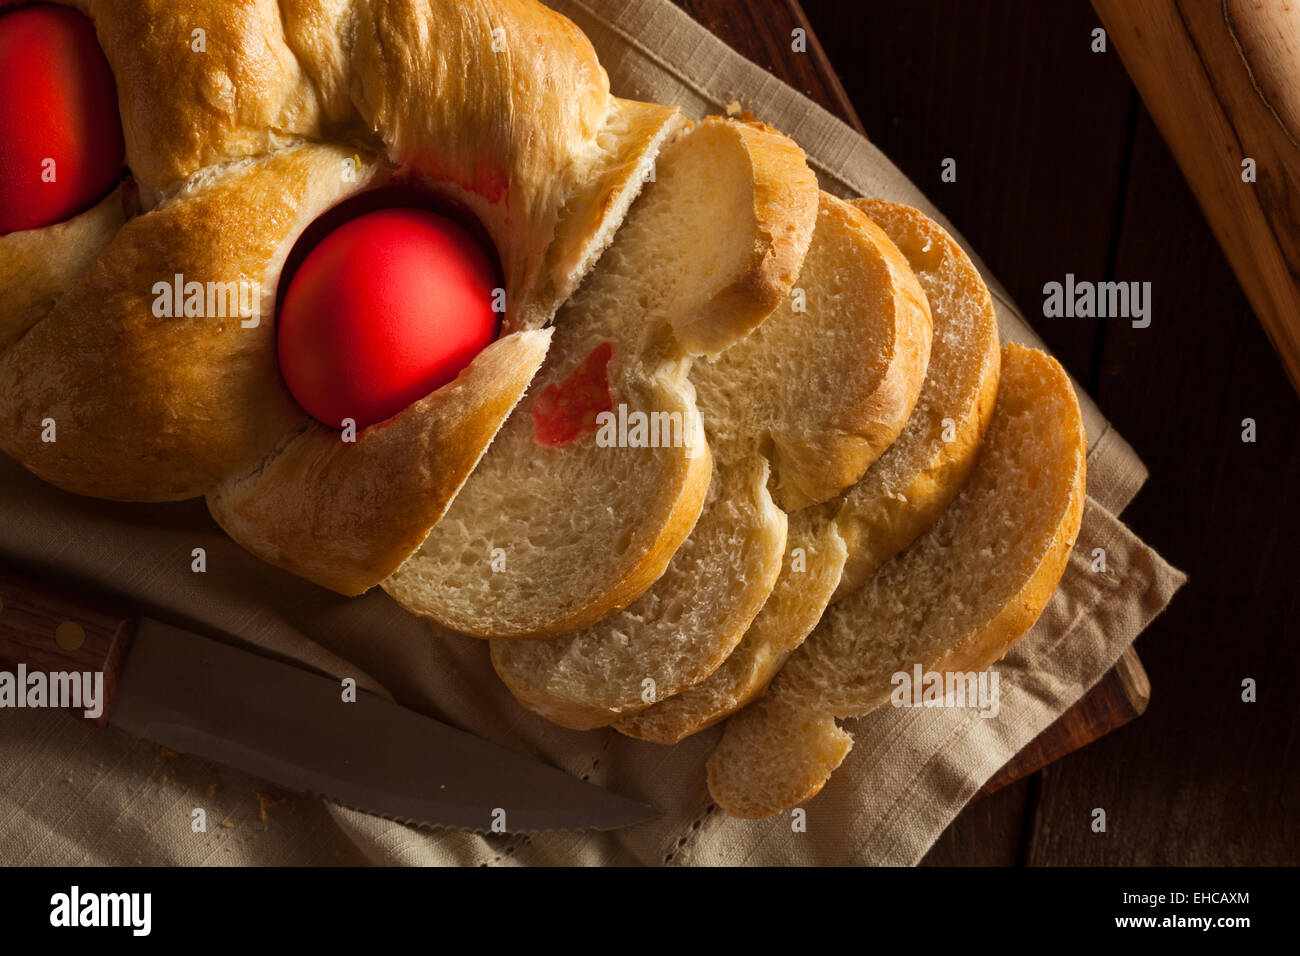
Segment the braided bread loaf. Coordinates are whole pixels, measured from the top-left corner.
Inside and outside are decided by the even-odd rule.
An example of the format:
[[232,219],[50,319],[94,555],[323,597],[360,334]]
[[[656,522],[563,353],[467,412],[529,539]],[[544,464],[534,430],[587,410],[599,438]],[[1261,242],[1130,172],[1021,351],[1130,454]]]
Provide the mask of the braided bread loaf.
[[[493,642],[492,663],[519,701],[558,722],[669,743],[731,717],[708,771],[713,797],[735,815],[770,815],[816,793],[851,744],[834,720],[878,707],[891,670],[912,662],[985,668],[1032,624],[1056,585],[1077,532],[1086,474],[1079,412],[1066,374],[1043,354],[1008,348],[1008,386],[999,393],[996,319],[980,276],[949,235],[915,211],[874,200],[852,206],[822,194],[797,144],[751,118],[706,120],[689,132],[677,109],[615,98],[588,40],[569,22],[533,0],[0,0],[0,140],[42,120],[3,60],[49,21],[62,68],[85,96],[76,101],[94,170],[21,208],[41,157],[29,138],[0,157],[0,449],[49,482],[76,493],[135,502],[205,498],[213,517],[251,553],[346,595],[381,584],[408,609]],[[443,204],[497,254],[501,325],[457,375],[341,432],[293,388],[278,333],[292,325],[287,288],[305,272],[330,217],[396,192]],[[632,441],[633,418],[675,420],[677,440]],[[213,311],[213,284],[242,294]],[[632,206],[668,142],[656,183]],[[175,309],[157,310],[158,289],[175,291]],[[189,309],[190,280],[209,298]],[[614,417],[629,437],[605,441]],[[34,33],[9,33],[21,13]]]

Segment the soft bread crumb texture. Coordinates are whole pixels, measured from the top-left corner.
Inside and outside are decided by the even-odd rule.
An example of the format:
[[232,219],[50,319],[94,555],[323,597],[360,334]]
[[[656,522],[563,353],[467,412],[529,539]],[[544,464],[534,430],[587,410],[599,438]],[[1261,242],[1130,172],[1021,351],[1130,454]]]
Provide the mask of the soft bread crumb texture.
[[[861,590],[830,608],[812,634],[791,657],[758,704],[736,716],[709,762],[710,791],[722,807],[741,815],[766,815],[786,808],[789,794],[815,794],[833,768],[829,760],[810,761],[785,749],[796,744],[815,754],[833,753],[842,734],[828,718],[864,715],[889,700],[891,675],[919,663],[926,670],[981,671],[997,660],[1030,628],[1056,588],[1078,533],[1085,495],[1086,440],[1074,388],[1056,360],[1037,351],[1010,344],[1003,350],[1001,382],[992,424],[968,484],[932,528],[879,570]],[[780,778],[792,769],[796,779]]]
[[773,589],[741,641],[721,665],[704,680],[640,712],[616,722],[615,729],[630,736],[663,744],[673,744],[720,722],[761,694],[792,651],[804,640],[818,622],[838,582],[848,552],[833,522],[819,516],[813,508],[790,514],[784,562]]
[[[813,242],[793,292],[760,327],[714,362],[697,363],[692,371],[720,473],[738,456],[762,454],[771,459],[776,499],[787,509],[822,500],[855,481],[904,427],[924,380],[929,351],[931,321],[924,295],[900,252],[880,229],[853,207],[823,193]],[[713,665],[720,645],[735,647],[720,667],[690,682],[689,687],[617,722],[620,732],[667,744],[716,724],[757,696],[816,623],[835,589],[846,557],[844,541],[821,508],[793,512],[782,567],[760,612],[743,632],[679,632],[678,639],[692,644],[701,662]],[[736,604],[746,599],[742,588],[722,592]],[[697,591],[717,591],[714,582],[695,582]]]
[[739,467],[716,471],[701,519],[673,557],[665,574],[635,602],[621,612],[575,634],[545,641],[492,641],[492,660],[497,672],[520,701],[564,726],[582,730],[607,725],[622,714],[642,710],[655,700],[694,684],[722,664],[761,607],[778,576],[786,534],[786,516],[773,503],[767,489],[767,462],[756,458]]
[[833,511],[850,553],[836,595],[837,601],[861,587],[881,565],[934,523],[966,482],[991,418],[997,389],[1000,360],[997,323],[991,296],[969,257],[942,227],[915,209],[881,200],[859,200],[854,204],[877,222],[903,253],[924,290],[933,318],[933,338],[928,372],[916,406],[904,430],[858,482],[827,507]]

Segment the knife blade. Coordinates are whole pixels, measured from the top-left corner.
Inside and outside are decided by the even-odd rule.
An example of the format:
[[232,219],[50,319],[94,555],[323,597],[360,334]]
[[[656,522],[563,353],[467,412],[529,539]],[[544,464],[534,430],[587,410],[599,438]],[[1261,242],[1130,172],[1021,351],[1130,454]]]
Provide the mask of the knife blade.
[[0,660],[31,673],[104,673],[104,713],[96,720],[178,751],[237,769],[284,788],[403,822],[481,831],[530,832],[558,829],[611,829],[653,820],[659,811],[362,690],[346,696],[341,682],[150,618],[125,615],[102,604],[71,598],[44,585],[0,571]]

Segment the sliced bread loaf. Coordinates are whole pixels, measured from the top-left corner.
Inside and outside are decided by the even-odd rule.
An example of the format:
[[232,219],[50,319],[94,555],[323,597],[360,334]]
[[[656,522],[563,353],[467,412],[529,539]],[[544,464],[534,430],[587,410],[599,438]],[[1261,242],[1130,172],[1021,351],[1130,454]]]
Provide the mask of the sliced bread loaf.
[[[815,352],[839,354],[848,364],[833,373],[823,358],[815,386],[792,367],[795,360],[775,352],[756,359],[759,366],[786,370],[777,382],[743,390],[746,376],[733,367],[745,354],[740,348],[727,355],[725,365],[700,369],[701,406],[708,411],[707,392],[734,395],[726,420],[746,421],[753,408],[777,403],[784,409],[783,428],[768,429],[778,475],[793,479],[778,486],[778,499],[785,508],[798,508],[825,499],[861,473],[851,468],[835,470],[846,461],[824,446],[828,439],[842,445],[848,431],[834,418],[852,404],[851,396],[834,391],[833,382],[880,375],[871,402],[875,427],[891,421],[869,444],[868,464],[889,450],[914,401],[916,382],[900,372],[908,363],[900,362],[893,376],[881,373],[884,341],[895,335],[900,356],[917,347],[929,351],[930,310],[902,254],[873,222],[860,233],[859,244],[843,243],[840,247],[862,268],[878,270],[867,282],[852,282],[853,271],[832,256],[815,264],[811,252],[798,287],[828,303],[838,295],[856,296],[857,315],[874,317],[873,329],[885,338],[866,343],[813,339]],[[784,567],[766,604],[724,664],[704,680],[616,723],[616,728],[630,736],[671,744],[724,719],[760,694],[788,656],[816,625],[838,582],[846,556],[845,544],[826,514],[833,502],[823,508],[795,513],[791,519]],[[842,320],[832,325],[843,337],[854,323]],[[914,338],[919,334],[926,336],[924,346]]]
[[[754,332],[713,361],[697,361],[691,372],[716,468],[708,499],[695,530],[674,556],[665,574],[629,608],[579,633],[541,642],[494,642],[491,656],[499,674],[519,700],[555,721],[574,728],[601,726],[636,712],[672,706],[673,695],[700,684],[722,665],[753,623],[776,584],[786,550],[786,508],[827,498],[857,479],[903,428],[922,384],[930,345],[930,321],[923,294],[904,259],[880,229],[852,206],[824,193],[813,239],[793,294]],[[813,560],[816,585],[800,597],[821,600],[815,615],[802,601],[781,600],[773,607],[798,617],[803,637],[830,596],[840,560]],[[822,552],[827,546],[800,522],[799,546]],[[807,556],[792,556],[793,580],[807,577]],[[690,733],[695,720],[663,718]]]
[[[668,744],[721,720],[759,696],[793,650],[809,635],[828,603],[860,588],[879,566],[931,526],[966,481],[993,410],[999,367],[998,330],[990,294],[967,256],[942,227],[914,209],[880,200],[858,200],[853,204],[873,218],[904,255],[926,294],[933,320],[933,341],[925,383],[906,428],[854,486],[822,506],[791,515],[786,568],[766,606],[724,666],[703,682],[615,726],[631,735]],[[804,554],[807,574],[795,574],[795,556]]]
[[662,152],[656,171],[596,268],[557,317],[550,352],[526,399],[515,410],[454,503],[423,545],[383,586],[403,605],[454,630],[481,637],[528,638],[554,636],[592,625],[635,599],[660,576],[698,518],[708,487],[710,463],[688,374],[694,354],[712,352],[743,336],[779,305],[793,283],[811,239],[817,204],[816,182],[797,144],[761,125],[711,118]]
[[866,714],[889,700],[892,675],[920,664],[927,672],[981,671],[997,660],[1032,626],[1058,584],[1079,529],[1085,497],[1086,440],[1078,404],[1068,377],[1052,357],[1037,351],[1010,344],[1003,350],[1001,381],[993,421],[967,485],[931,529],[879,569],[862,589],[831,607],[771,684],[768,694],[732,718],[708,765],[709,789],[716,802],[734,816],[761,817],[792,807],[815,795],[852,747],[852,738],[835,724],[835,718]]
[[875,198],[854,203],[884,230],[904,254],[926,294],[933,319],[934,334],[928,376],[912,416],[900,437],[857,483],[835,502],[837,526],[847,545],[849,556],[834,599],[838,600],[862,587],[878,567],[931,526],[965,484],[991,417],[997,390],[999,363],[998,326],[990,294],[969,257],[942,227],[915,209]]

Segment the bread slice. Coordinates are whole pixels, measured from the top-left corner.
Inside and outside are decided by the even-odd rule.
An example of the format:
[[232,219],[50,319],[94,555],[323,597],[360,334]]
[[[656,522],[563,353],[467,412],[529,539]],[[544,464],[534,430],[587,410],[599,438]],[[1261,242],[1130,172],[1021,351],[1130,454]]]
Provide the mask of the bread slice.
[[[930,342],[930,320],[920,288],[901,255],[868,217],[842,201],[823,193],[814,238],[793,293],[761,326],[714,361],[698,361],[691,371],[715,464],[714,478],[699,522],[656,583],[629,608],[579,633],[541,642],[493,642],[492,657],[498,673],[520,701],[558,723],[581,729],[604,725],[647,708],[672,707],[673,696],[709,678],[735,649],[776,586],[786,548],[786,514],[776,504],[829,497],[859,477],[904,426],[922,384]],[[824,562],[814,560],[822,608],[835,584]],[[817,619],[801,603],[798,616],[805,634]],[[793,577],[804,577],[806,556]],[[798,544],[811,545],[811,528]]]
[[934,333],[928,374],[914,413],[897,441],[835,505],[837,524],[850,554],[834,599],[839,600],[863,586],[876,569],[932,525],[965,484],[990,421],[997,390],[1000,354],[997,322],[991,296],[969,257],[943,228],[916,209],[878,199],[862,199],[854,204],[880,225],[906,257],[926,294],[932,312]]
[[764,697],[734,717],[707,765],[710,793],[733,816],[762,817],[790,808],[815,795],[852,747],[852,738],[835,724],[835,719],[868,713],[890,699],[891,675],[919,664],[927,671],[981,671],[997,660],[1031,627],[1057,586],[1079,530],[1085,496],[1086,440],[1077,400],[1065,371],[1047,354],[1010,344],[1003,350],[1001,383],[992,424],[968,484],[932,528],[884,566],[859,591],[829,609],[813,633],[790,658]]
[[900,434],[917,400],[927,367],[932,331],[927,299],[902,255],[881,229],[850,204],[823,192],[812,246],[792,293],[752,336],[714,361],[697,363],[691,372],[712,445],[720,458],[726,448],[752,449],[756,436],[773,467],[773,498],[787,513],[828,499],[855,482]]
[[914,209],[880,200],[858,200],[853,204],[872,217],[900,250],[926,293],[933,320],[933,340],[925,383],[906,428],[854,486],[823,506],[792,515],[787,554],[803,552],[808,574],[793,574],[791,557],[768,603],[724,666],[702,683],[616,725],[623,733],[669,744],[721,720],[759,696],[793,650],[809,635],[831,598],[838,599],[860,588],[876,569],[934,523],[966,481],[990,419],[996,393],[1000,354],[996,319],[990,295],[969,258],[942,227]]
[[[590,277],[557,317],[551,351],[528,396],[513,413],[456,500],[419,551],[383,585],[404,606],[461,633],[494,638],[546,638],[589,626],[635,600],[659,577],[697,519],[706,495],[711,465],[688,372],[694,358],[742,337],[778,306],[795,280],[812,235],[818,197],[815,179],[794,142],[762,125],[710,118],[663,152],[655,174]],[[625,434],[612,434],[596,421],[601,410],[630,425]]]
[[605,122],[595,139],[598,147],[586,166],[569,173],[577,179],[561,209],[536,282],[516,306],[515,315],[508,316],[507,328],[539,328],[551,322],[561,304],[569,298],[609,246],[631,205],[652,173],[662,148],[683,131],[687,121],[678,108],[611,97]]

